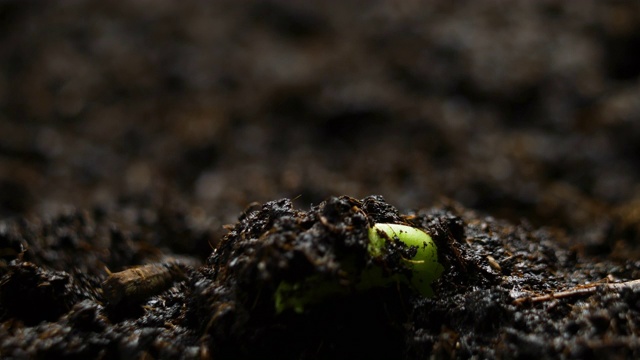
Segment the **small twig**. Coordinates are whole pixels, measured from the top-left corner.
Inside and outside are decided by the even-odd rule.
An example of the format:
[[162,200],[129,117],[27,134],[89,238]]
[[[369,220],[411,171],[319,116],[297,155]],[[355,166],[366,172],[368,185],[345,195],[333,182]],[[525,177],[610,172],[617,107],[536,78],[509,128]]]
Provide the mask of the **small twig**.
[[596,283],[587,285],[583,285],[567,290],[544,295],[536,296],[533,297],[529,296],[522,297],[515,300],[513,304],[518,305],[529,302],[535,303],[576,296],[581,296],[594,294],[600,289],[619,291],[625,289],[640,289],[640,279],[618,283]]
[[178,262],[170,261],[172,262],[150,264],[136,267],[114,273],[107,270],[109,274],[108,278],[102,283],[103,296],[111,305],[115,305],[124,300],[128,302],[140,302],[171,287],[176,280],[186,280],[185,270],[186,266]]

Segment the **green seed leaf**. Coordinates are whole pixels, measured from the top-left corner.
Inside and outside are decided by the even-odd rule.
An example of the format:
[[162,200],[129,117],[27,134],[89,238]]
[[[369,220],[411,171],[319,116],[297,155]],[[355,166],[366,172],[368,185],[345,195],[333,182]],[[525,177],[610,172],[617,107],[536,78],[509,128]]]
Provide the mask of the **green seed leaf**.
[[417,247],[416,255],[410,259],[404,259],[406,266],[411,269],[413,273],[410,281],[411,285],[423,295],[428,297],[433,295],[431,287],[431,283],[437,279],[443,272],[443,267],[438,261],[437,248],[432,238],[425,232],[416,228],[404,225],[394,224],[378,223],[369,229],[368,233],[369,241],[368,250],[371,256],[378,257],[384,254],[386,243],[390,241],[399,241],[408,246]]
[[361,269],[356,269],[347,259],[343,259],[343,267],[347,274],[345,279],[351,282],[351,287],[342,285],[335,279],[327,279],[316,275],[311,276],[301,283],[292,283],[284,282],[280,283],[274,294],[276,314],[288,309],[292,309],[299,313],[303,312],[306,305],[321,302],[331,297],[348,295],[352,291],[364,291],[371,288],[388,286],[393,283],[402,282],[412,287],[423,296],[428,297],[434,295],[430,285],[443,273],[443,266],[438,262],[437,249],[435,243],[427,233],[419,229],[404,225],[379,223],[368,229],[368,252],[371,257],[378,258],[385,254],[389,242],[398,241],[407,246],[416,247],[416,254],[411,258],[402,260],[405,266],[411,270],[411,276],[399,273],[389,274],[375,263],[371,264]]

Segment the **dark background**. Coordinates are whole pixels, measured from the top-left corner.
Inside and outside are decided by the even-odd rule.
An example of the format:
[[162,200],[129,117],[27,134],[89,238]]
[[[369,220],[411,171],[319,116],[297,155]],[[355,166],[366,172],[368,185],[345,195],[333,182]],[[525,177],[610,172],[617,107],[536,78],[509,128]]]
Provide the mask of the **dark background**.
[[197,223],[224,233],[220,225],[234,221],[247,204],[291,196],[302,209],[331,195],[364,196],[377,193],[400,209],[424,207],[450,199],[499,218],[562,229],[578,244],[620,257],[633,256],[640,233],[640,3],[633,1],[480,1],[456,2],[308,1],[146,1],[118,2],[62,1],[0,1],[0,214],[4,219],[25,216],[49,216],[69,208],[114,208],[126,215],[126,207],[181,208]]

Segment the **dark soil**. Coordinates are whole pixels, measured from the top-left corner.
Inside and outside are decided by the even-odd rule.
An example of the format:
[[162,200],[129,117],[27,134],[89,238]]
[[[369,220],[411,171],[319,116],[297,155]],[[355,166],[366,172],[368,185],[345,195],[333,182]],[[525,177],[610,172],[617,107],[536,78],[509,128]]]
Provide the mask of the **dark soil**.
[[[0,358],[427,358],[640,358],[640,288],[616,288],[604,286],[640,278],[640,4],[621,1],[413,2],[166,1],[92,2],[80,1],[0,1]],[[357,291],[347,275],[376,264],[366,251],[368,227],[378,222],[406,224],[426,230],[434,238],[445,272],[433,285],[435,297],[424,298],[402,283]],[[321,279],[343,284],[346,292],[307,304],[302,313],[275,310],[274,295],[280,283]],[[387,271],[401,271],[402,248],[393,248],[382,263]],[[566,290],[579,290],[567,298],[535,298]]]

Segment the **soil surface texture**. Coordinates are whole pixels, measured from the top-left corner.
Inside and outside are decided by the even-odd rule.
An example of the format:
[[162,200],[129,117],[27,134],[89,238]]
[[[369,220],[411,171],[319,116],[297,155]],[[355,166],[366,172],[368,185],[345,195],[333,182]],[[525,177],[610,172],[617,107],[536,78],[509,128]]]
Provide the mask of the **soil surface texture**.
[[[409,1],[134,1],[116,2],[0,1],[0,358],[205,359],[417,359],[428,358],[587,359],[640,359],[640,4],[632,1],[470,1],[454,3]],[[407,225],[427,232],[435,243],[443,274],[433,282],[431,298],[413,287],[416,248],[390,237],[380,255],[371,254],[369,231],[378,222]]]

